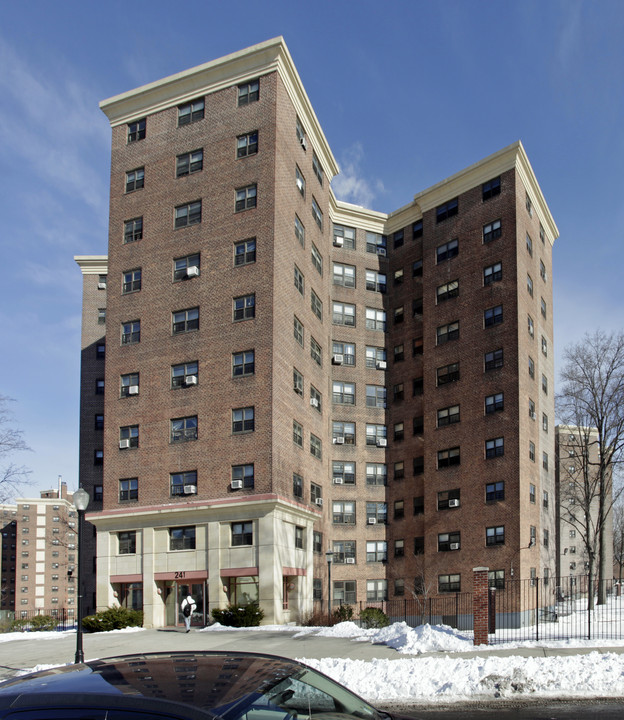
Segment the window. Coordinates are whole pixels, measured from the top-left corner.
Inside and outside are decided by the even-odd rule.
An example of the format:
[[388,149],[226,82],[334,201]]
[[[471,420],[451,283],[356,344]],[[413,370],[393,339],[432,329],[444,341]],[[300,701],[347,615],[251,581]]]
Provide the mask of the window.
[[355,326],[355,305],[343,303],[333,302],[332,305],[332,322],[336,325]]
[[198,423],[197,416],[187,416],[187,417],[172,419],[170,422],[170,441],[173,443],[183,442],[197,440]]
[[454,321],[454,322],[437,327],[437,345],[440,345],[452,340],[455,340],[459,338],[459,321]]
[[332,466],[332,475],[334,484],[345,484],[354,485],[356,477],[356,466],[354,462],[333,461]]
[[196,307],[172,313],[172,332],[174,335],[199,330],[199,308]]
[[486,441],[485,446],[485,453],[486,459],[490,459],[504,455],[504,438],[501,437],[492,439]]
[[385,310],[370,308],[366,308],[366,329],[385,332],[386,326],[386,314]]
[[244,488],[253,488],[255,479],[254,472],[254,463],[251,464],[237,465],[232,466],[231,477],[232,481],[238,481],[242,482]]
[[386,368],[386,352],[385,348],[370,346],[366,346],[366,359],[365,363],[367,368],[385,370]]
[[501,590],[505,588],[505,571],[503,570],[488,571],[488,582],[489,588],[493,588]]
[[548,453],[544,452],[543,453],[543,460],[542,465],[544,470],[548,471],[549,467],[549,462]]
[[127,271],[122,274],[122,293],[127,294],[141,290],[141,269],[139,268],[133,270]]
[[241,158],[256,154],[258,151],[258,131],[253,131],[253,132],[241,135],[237,137],[237,158]]
[[310,453],[319,460],[322,459],[322,440],[310,432]]
[[546,375],[542,374],[542,390],[547,396],[548,392],[548,379]]
[[119,479],[119,500],[122,501],[138,500],[138,478]]
[[394,346],[393,351],[394,363],[404,361],[404,357],[405,355],[404,351],[404,347],[403,343],[398,345]]
[[387,518],[387,504],[384,502],[366,502],[366,508],[367,524],[386,524]]
[[305,178],[302,173],[298,166],[296,166],[296,185],[302,197],[305,197]]
[[458,550],[461,548],[460,533],[459,531],[453,531],[455,532],[443,533],[438,534],[438,552],[445,552]]
[[535,377],[535,366],[533,358],[530,355],[528,358],[528,372],[530,377],[533,378]]
[[404,397],[404,383],[398,383],[393,386],[393,397],[394,401],[402,400]]
[[549,495],[548,491],[543,491],[543,506],[546,510],[549,506]]
[[171,367],[171,385],[172,389],[182,388],[196,385],[198,381],[198,363],[196,362],[191,362],[178,364]]
[[529,443],[529,457],[532,462],[535,462],[535,445],[531,440]]
[[235,194],[235,211],[239,212],[256,207],[257,203],[257,184],[253,184],[245,187],[236,189]]
[[420,515],[424,513],[424,497],[421,496],[413,498],[413,513],[415,516]]
[[413,262],[412,267],[412,273],[413,277],[422,277],[423,271],[423,266],[422,259]]
[[305,228],[303,224],[295,213],[295,236],[299,241],[302,247],[305,247]]
[[442,510],[456,508],[460,506],[460,489],[454,489],[452,490],[438,492],[437,499],[437,509]]
[[452,424],[458,423],[460,420],[460,405],[455,405],[445,408],[439,409],[437,412],[437,426],[441,427]]
[[501,220],[497,220],[483,226],[483,243],[485,244],[499,238],[502,235]]
[[105,324],[106,322],[106,308],[98,308],[98,312],[97,314],[98,320],[98,324]]
[[404,232],[403,230],[399,230],[394,233],[393,238],[393,245],[395,249],[402,246],[404,243]]
[[547,340],[543,335],[541,338],[541,342],[542,352],[545,357],[549,356],[548,355],[548,344]]
[[101,502],[103,499],[103,486],[101,485],[95,485],[94,488],[93,499],[97,502]]
[[304,293],[304,277],[297,265],[294,265],[294,284],[296,288],[302,296]]
[[297,342],[302,346],[304,345],[304,326],[295,315],[294,320],[294,336]]
[[238,522],[231,524],[231,544],[233,547],[238,546],[246,546],[253,545],[253,522]]
[[437,465],[439,469],[460,464],[460,447],[455,447],[453,448],[445,449],[437,452]]
[[255,411],[254,407],[245,407],[247,408],[232,409],[232,433],[237,434],[242,433],[253,432],[255,429]]
[[497,350],[485,353],[484,358],[484,368],[486,372],[503,367],[503,352],[502,348]]
[[421,378],[414,378],[413,381],[413,393],[412,391],[413,396],[419,396],[423,395],[424,385],[424,380],[421,376]]
[[301,373],[295,368],[293,368],[293,386],[294,392],[303,397],[303,377]]
[[196,530],[195,526],[188,526],[184,527],[169,528],[169,548],[171,551],[178,550],[188,550],[196,548]]
[[140,141],[146,137],[146,118],[141,119],[127,124],[127,142],[130,143]]
[[424,554],[425,550],[424,536],[418,536],[414,538],[414,555],[420,555]]
[[200,200],[175,207],[174,220],[174,225],[175,229],[181,228],[200,223],[202,219],[202,202]]
[[366,289],[383,293],[386,292],[386,275],[387,274],[372,270],[366,270],[365,277],[366,275]]
[[314,314],[322,321],[323,317],[323,303],[313,290],[311,290],[311,308]]
[[203,168],[203,149],[200,149],[176,156],[176,177],[181,177],[201,171]]
[[170,473],[170,492],[171,496],[177,495],[194,494],[197,490],[197,471],[185,471],[187,472]]
[[205,104],[204,98],[201,98],[178,106],[178,127],[198,121],[204,118]]
[[502,280],[502,264],[503,263],[499,262],[492,265],[484,268],[483,275],[483,283],[485,287],[496,282]]
[[127,345],[140,342],[140,320],[134,320],[126,323],[122,323],[121,342],[122,345]]
[[449,299],[459,296],[459,280],[455,280],[437,287],[436,294],[436,300],[438,304]]
[[423,220],[421,219],[413,223],[412,229],[413,239],[419,238],[423,236]]
[[322,412],[322,395],[315,387],[311,385],[310,388],[310,405],[314,408],[320,413]]
[[332,515],[334,524],[355,524],[355,502],[336,501],[332,503]]
[[333,243],[334,247],[342,247],[346,249],[355,249],[356,233],[355,228],[334,224],[333,229]]
[[487,200],[500,194],[501,189],[501,185],[500,176],[482,184],[482,197],[483,201]]
[[381,463],[366,463],[366,485],[385,486],[387,483],[387,468],[385,464]]
[[95,417],[95,422],[94,429],[97,430],[103,430],[104,424],[104,418],[103,414],[96,414]]
[[394,424],[393,434],[393,438],[395,442],[399,442],[403,441],[404,437],[404,424],[402,421]]
[[368,541],[366,544],[366,562],[385,562],[387,559],[387,541]]
[[121,376],[120,381],[120,397],[126,397],[139,394],[139,373],[129,373]]
[[449,259],[458,255],[458,240],[454,239],[436,248],[436,263],[440,263],[445,260]]
[[543,413],[542,416],[542,427],[543,431],[548,432],[548,425],[549,423],[547,414]]
[[528,273],[527,276],[527,291],[532,298],[533,296],[533,282],[531,277]]
[[299,526],[295,526],[294,531],[294,542],[295,548],[300,549],[304,549],[304,537],[305,529]]
[[312,359],[320,366],[322,366],[322,348],[315,339],[311,336],[310,345],[310,350]]
[[486,527],[486,546],[500,545],[505,543],[505,530],[504,526]]
[[311,257],[312,263],[315,268],[322,277],[323,271],[323,260],[322,256],[318,250],[318,248],[312,242],[311,251]]
[[372,232],[366,232],[365,239],[366,237],[366,252],[381,255],[386,255],[387,241],[386,236]]
[[251,295],[241,296],[233,299],[233,321],[236,322],[251,319],[255,317],[255,294],[249,294]]
[[323,185],[324,173],[320,162],[316,154],[313,151],[312,165],[314,174],[315,174],[321,186]]
[[372,385],[366,385],[366,407],[385,408],[386,406],[386,388],[382,386]]
[[484,326],[489,327],[503,322],[503,309],[501,305],[495,307],[484,310]]
[[356,441],[356,427],[354,422],[333,421],[332,426],[332,443],[340,445],[345,444],[354,445]]
[[486,502],[493,502],[497,501],[504,500],[505,496],[504,489],[504,481],[497,481],[499,482],[487,483],[486,486]]
[[356,581],[338,581],[333,583],[333,605],[352,604],[356,602]]
[[541,297],[540,303],[542,316],[546,319],[547,315],[547,307],[546,302],[543,297],[542,299]]
[[136,554],[136,531],[123,531],[118,533],[118,554]]
[[529,417],[534,420],[536,416],[535,409],[535,404],[533,400],[529,398]]
[[303,477],[297,473],[293,473],[293,495],[299,499],[303,498]]
[[316,223],[321,230],[323,229],[323,214],[316,200],[313,195],[312,200],[311,208],[312,214]]
[[532,203],[531,199],[528,193],[526,193],[526,200],[525,198],[526,208],[528,213],[531,218],[533,216]]
[[398,285],[402,284],[404,279],[404,270],[405,269],[401,268],[394,271],[393,280],[395,286]]
[[547,277],[546,268],[542,260],[540,260],[540,275],[541,279],[545,282],[547,281]]
[[485,414],[492,414],[504,410],[504,395],[502,392],[485,397]]
[[[405,552],[405,544],[403,539],[399,539],[394,541],[394,557],[396,558],[404,556]],[[403,580],[395,580],[395,595],[404,595],[404,589]]]
[[338,365],[341,364],[355,366],[355,344],[333,341],[332,346],[332,364]]
[[257,79],[246,83],[239,85],[237,90],[238,106],[243,106],[259,100],[259,80]]
[[366,424],[366,445],[374,445],[380,447],[385,447],[387,444],[387,430],[385,425],[377,424]]
[[437,385],[439,386],[458,381],[460,379],[459,362],[440,367],[436,371]]
[[142,167],[131,171],[126,172],[125,191],[127,193],[140,189],[144,187],[144,168]]
[[124,233],[123,242],[126,244],[140,240],[143,236],[143,217],[137,217],[124,222]]
[[[102,465],[103,463],[103,450],[99,449],[94,450],[94,465]],[[58,532],[57,528],[54,532]]]
[[533,254],[533,245],[532,240],[529,234],[527,232],[526,237],[526,247],[527,251],[531,257]]
[[449,218],[458,214],[458,198],[454,198],[436,208],[436,222],[441,222]]
[[534,323],[533,319],[529,314],[527,317],[528,328],[528,332],[531,338],[535,337],[534,336]]
[[200,253],[196,253],[180,258],[174,259],[173,264],[173,281],[176,282],[189,279],[198,276],[200,271]]
[[137,448],[139,445],[139,425],[132,425],[130,426],[123,426],[119,428],[119,445],[120,449],[133,448]]
[[255,350],[248,350],[232,354],[232,377],[243,377],[253,375],[255,372]]

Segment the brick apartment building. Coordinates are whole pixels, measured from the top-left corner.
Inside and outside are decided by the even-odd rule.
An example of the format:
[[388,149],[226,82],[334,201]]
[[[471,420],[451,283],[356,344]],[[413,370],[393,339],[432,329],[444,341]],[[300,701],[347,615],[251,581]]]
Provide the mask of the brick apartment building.
[[283,40],[277,38],[102,102],[113,129],[108,257],[79,257],[84,279],[83,364],[81,414],[81,482],[94,499],[87,516],[97,529],[97,606],[119,602],[144,608],[146,626],[178,623],[177,602],[187,585],[198,600],[198,623],[214,608],[258,598],[268,622],[301,621],[328,592],[326,551],[333,550],[332,603],[379,600],[471,589],[473,566],[488,566],[493,584],[503,585],[512,570],[520,578],[556,571],[555,547],[533,541],[547,532],[554,536],[555,509],[531,502],[530,488],[554,495],[552,246],[558,232],[521,143],[515,143],[415,196],[411,203],[387,215],[336,200],[329,185],[339,170]]
[[39,498],[17,498],[16,504],[0,504],[0,514],[2,518],[1,581],[1,610],[14,611],[16,617],[25,617],[37,613],[46,613],[60,617],[63,612],[69,618],[74,615],[77,604],[76,576],[77,546],[77,513],[72,503],[72,496],[65,483],[59,482],[58,489],[42,491]]

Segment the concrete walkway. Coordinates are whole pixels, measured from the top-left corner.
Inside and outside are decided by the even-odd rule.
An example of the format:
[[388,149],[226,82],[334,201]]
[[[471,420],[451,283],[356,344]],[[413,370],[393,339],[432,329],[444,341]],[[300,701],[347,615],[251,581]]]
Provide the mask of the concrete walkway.
[[[426,653],[415,656],[400,653],[384,645],[374,645],[369,642],[359,642],[346,638],[332,638],[309,635],[292,637],[298,633],[285,631],[209,631],[193,630],[187,634],[182,629],[163,628],[129,632],[83,634],[84,657],[88,660],[132,653],[213,650],[257,652],[296,658],[315,658],[336,657],[366,660],[381,658],[394,659],[434,657],[450,653]],[[26,638],[0,642],[0,681],[12,677],[20,670],[31,669],[38,665],[59,665],[74,662],[76,643],[76,634],[60,633],[56,635],[43,635],[35,639],[31,634]],[[624,647],[576,648],[506,648],[502,645],[486,650],[452,653],[452,657],[503,656],[545,657],[607,652],[624,653]]]

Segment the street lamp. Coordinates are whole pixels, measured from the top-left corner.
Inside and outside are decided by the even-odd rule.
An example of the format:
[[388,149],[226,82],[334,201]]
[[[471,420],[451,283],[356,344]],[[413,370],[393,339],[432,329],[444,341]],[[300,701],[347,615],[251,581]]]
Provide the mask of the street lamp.
[[88,493],[81,487],[73,495],[73,501],[78,513],[78,550],[77,573],[78,596],[77,607],[77,631],[76,644],[75,663],[80,663],[84,662],[84,657],[82,639],[82,623],[83,607],[82,602],[83,598],[82,585],[83,526],[84,514],[88,506],[90,498]]
[[334,554],[332,550],[328,550],[326,553],[327,564],[328,568],[328,619],[331,623],[331,601],[332,597],[331,588],[331,567],[333,560]]

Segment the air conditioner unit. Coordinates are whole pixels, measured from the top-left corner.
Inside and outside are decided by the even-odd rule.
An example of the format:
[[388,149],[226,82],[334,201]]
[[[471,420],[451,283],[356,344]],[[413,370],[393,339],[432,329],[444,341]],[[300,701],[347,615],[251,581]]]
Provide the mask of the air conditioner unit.
[[369,517],[367,521],[368,523],[369,524],[374,525],[377,523],[377,519],[373,517]]
[[355,564],[355,558],[351,557],[347,557],[345,560],[346,563],[349,564]]
[[308,149],[307,148],[307,140],[305,136],[302,136],[300,139],[300,143],[304,150]]
[[194,277],[199,276],[200,272],[199,271],[199,267],[197,266],[189,266],[186,271],[187,278],[188,277]]
[[341,237],[334,237],[333,244],[336,247],[343,247],[344,243],[344,239]]
[[332,363],[336,365],[340,365],[343,363],[344,359],[344,355],[342,354],[334,354],[332,358]]
[[377,447],[386,447],[387,445],[387,438],[377,438],[376,443]]
[[376,362],[376,369],[381,370],[385,370],[387,367],[387,362],[382,360]]
[[106,282],[99,282],[98,285],[98,289],[100,290],[104,290],[108,287],[107,286]]
[[128,439],[123,439],[119,441],[119,448],[121,449],[125,449],[130,448],[130,440]]
[[459,550],[460,548],[460,543],[450,543],[449,548],[450,546],[450,550]]
[[317,398],[312,397],[311,399],[310,397],[310,405],[316,408],[320,407],[319,406],[319,402]]
[[458,499],[449,499],[448,503],[448,507],[459,507],[459,503],[460,504]]
[[197,494],[197,486],[195,485],[185,485],[184,488],[184,494]]
[[316,498],[315,502],[318,506],[322,506],[323,504],[323,498]]
[[377,247],[377,254],[381,256],[386,256],[387,252],[386,253],[386,248],[382,247]]
[[344,436],[336,436],[334,439],[335,444],[343,444],[345,443],[345,439]]
[[243,487],[243,481],[239,479],[236,479],[231,481],[231,489],[235,490],[236,489],[242,489]]
[[128,394],[131,395],[137,395],[139,392],[139,386],[137,385],[133,385],[128,387]]
[[338,476],[333,478],[333,483],[336,484],[342,484],[344,483],[344,479],[342,477]]
[[197,375],[186,375],[184,381],[186,386],[187,385],[195,385],[198,383],[198,379]]

